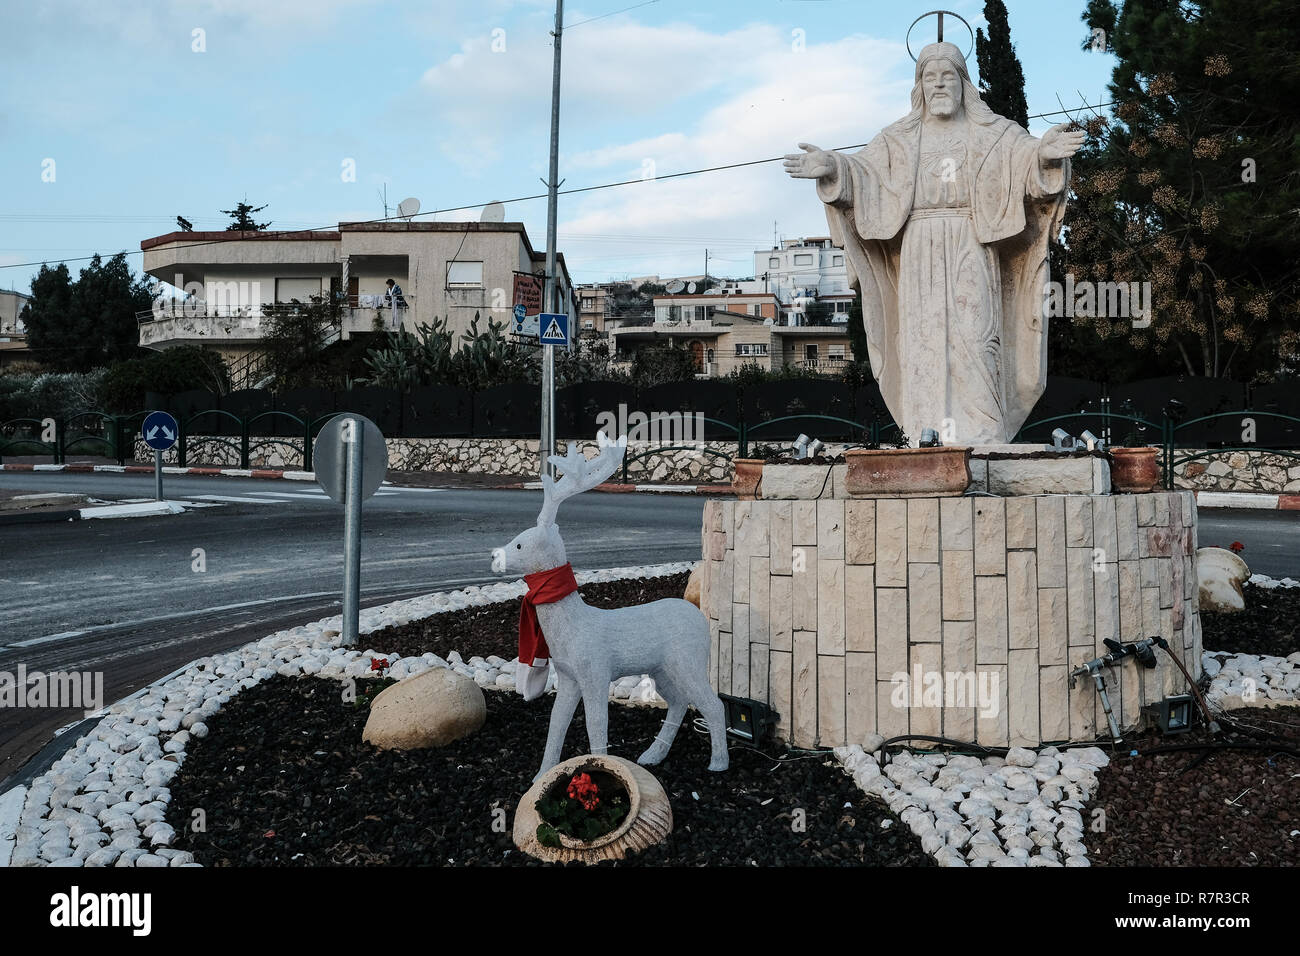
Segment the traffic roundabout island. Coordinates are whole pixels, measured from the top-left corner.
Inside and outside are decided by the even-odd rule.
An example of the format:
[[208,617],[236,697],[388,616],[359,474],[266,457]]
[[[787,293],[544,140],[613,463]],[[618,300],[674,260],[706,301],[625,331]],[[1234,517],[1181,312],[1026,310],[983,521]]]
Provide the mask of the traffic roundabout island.
[[[15,866],[160,866],[547,865],[518,849],[512,829],[519,802],[532,785],[549,718],[548,696],[527,702],[515,690],[513,657],[522,581],[434,594],[361,612],[362,650],[340,646],[337,616],[283,631],[225,654],[210,657],[116,705],[25,791],[0,796],[0,807],[19,805],[13,841],[2,846]],[[1257,576],[1246,587],[1248,608],[1266,603],[1268,618],[1206,614],[1202,685],[1212,706],[1232,705],[1217,736],[1198,726],[1173,746],[1152,731],[1133,734],[1119,751],[1104,740],[1042,747],[945,747],[917,742],[914,750],[874,735],[835,747],[794,747],[776,738],[753,745],[732,740],[727,772],[709,772],[709,739],[692,711],[667,758],[648,772],[671,808],[671,831],[630,853],[595,865],[933,866],[1244,865],[1300,863],[1295,745],[1300,729],[1293,685],[1300,682],[1300,648],[1295,646],[1300,591]],[[442,667],[484,690],[486,713],[482,726],[442,746],[407,750],[378,747],[362,739],[371,704],[388,687]],[[658,733],[663,705],[648,677],[628,677],[610,687],[609,753],[633,760]],[[584,599],[597,606],[620,606],[683,593],[689,564],[579,573]],[[564,758],[581,758],[587,746],[584,721],[574,720],[565,739]],[[1234,698],[1248,677],[1264,688],[1269,708]]]

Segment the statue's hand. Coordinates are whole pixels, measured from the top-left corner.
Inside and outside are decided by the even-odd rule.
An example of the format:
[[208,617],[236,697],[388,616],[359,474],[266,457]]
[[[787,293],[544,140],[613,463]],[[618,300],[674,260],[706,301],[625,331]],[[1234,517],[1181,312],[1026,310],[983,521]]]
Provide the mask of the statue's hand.
[[798,143],[799,147],[806,152],[787,154],[784,158],[784,168],[791,177],[796,178],[822,179],[832,177],[836,168],[831,153],[807,143]]
[[1072,156],[1081,148],[1087,137],[1087,133],[1081,129],[1070,129],[1068,124],[1058,124],[1047,131],[1041,139],[1038,151],[1040,161],[1044,163],[1055,162]]

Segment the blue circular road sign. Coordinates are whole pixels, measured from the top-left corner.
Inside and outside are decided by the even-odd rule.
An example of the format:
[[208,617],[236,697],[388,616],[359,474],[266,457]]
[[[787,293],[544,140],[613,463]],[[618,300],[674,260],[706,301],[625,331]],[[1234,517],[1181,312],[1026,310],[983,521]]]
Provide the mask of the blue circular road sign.
[[165,451],[173,447],[177,442],[179,431],[176,419],[168,413],[160,411],[153,411],[143,420],[140,433],[142,438],[151,449],[158,451]]

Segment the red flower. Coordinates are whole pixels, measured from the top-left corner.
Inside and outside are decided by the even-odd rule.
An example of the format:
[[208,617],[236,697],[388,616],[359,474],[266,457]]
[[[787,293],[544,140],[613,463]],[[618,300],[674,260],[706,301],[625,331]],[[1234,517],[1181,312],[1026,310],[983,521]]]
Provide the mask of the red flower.
[[579,801],[585,810],[592,811],[599,805],[598,788],[587,773],[580,773],[571,779],[568,789],[568,797]]
[[370,671],[381,671],[389,667],[389,661],[385,658],[371,658]]
[[1238,541],[1234,541],[1230,546],[1230,550],[1235,553],[1239,553],[1244,549],[1245,545]]

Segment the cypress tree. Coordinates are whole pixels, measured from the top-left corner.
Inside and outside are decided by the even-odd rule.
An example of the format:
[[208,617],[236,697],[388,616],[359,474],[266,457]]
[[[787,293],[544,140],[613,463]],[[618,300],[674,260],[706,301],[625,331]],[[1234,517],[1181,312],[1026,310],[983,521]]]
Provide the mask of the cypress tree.
[[1003,0],[985,0],[984,14],[988,27],[987,38],[982,28],[977,28],[975,43],[981,95],[986,104],[996,113],[1027,127],[1027,105],[1025,96],[1023,71],[1011,41],[1007,10]]

